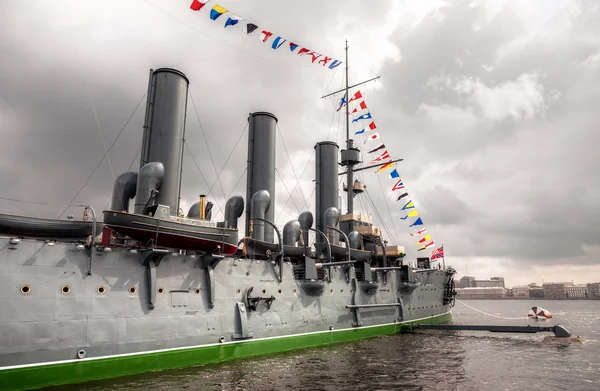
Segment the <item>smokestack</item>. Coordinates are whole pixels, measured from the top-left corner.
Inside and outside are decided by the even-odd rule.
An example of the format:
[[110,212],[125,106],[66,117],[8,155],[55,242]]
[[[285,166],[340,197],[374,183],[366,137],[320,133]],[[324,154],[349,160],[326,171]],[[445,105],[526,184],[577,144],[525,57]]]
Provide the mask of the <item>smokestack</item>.
[[151,162],[161,162],[164,166],[165,171],[163,183],[158,198],[157,203],[170,206],[171,215],[178,215],[179,205],[185,129],[187,100],[189,82],[187,78],[182,72],[167,68],[163,68],[155,70],[151,70],[149,83],[144,130],[141,154],[140,168]]
[[[249,124],[248,149],[247,170],[246,213],[246,236],[249,236],[249,227],[250,217],[254,215],[252,209],[252,197],[258,192],[262,190],[266,190],[270,197],[270,207],[266,213],[264,218],[274,223],[275,187],[275,152],[276,140],[275,136],[277,119],[273,114],[265,112],[250,113],[248,120]],[[264,241],[269,242],[274,242],[274,230],[268,225],[264,227]]]
[[[331,207],[337,208],[338,204],[339,191],[338,184],[338,152],[339,148],[336,143],[329,141],[317,143],[315,147],[316,153],[316,190],[315,194],[316,208],[316,229],[324,233],[326,229],[325,211]],[[317,234],[315,242],[324,242]]]

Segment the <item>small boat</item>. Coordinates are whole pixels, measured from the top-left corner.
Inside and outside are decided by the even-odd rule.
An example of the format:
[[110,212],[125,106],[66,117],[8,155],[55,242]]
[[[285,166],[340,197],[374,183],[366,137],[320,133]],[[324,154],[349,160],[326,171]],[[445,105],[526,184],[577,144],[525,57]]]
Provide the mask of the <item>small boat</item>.
[[[6,214],[0,214],[0,235],[26,238],[55,240],[68,241],[79,241],[86,240],[93,232],[93,224],[91,220],[81,220],[59,219],[37,217]],[[96,233],[102,232],[102,224],[97,222],[96,229]]]
[[[350,254],[351,260],[364,261],[370,261],[373,256],[372,252],[364,250],[356,249],[351,249]],[[330,245],[331,249],[331,254],[334,259],[339,260],[346,260],[347,256],[347,248],[344,246],[334,245]]]
[[534,319],[538,320],[542,320],[549,319],[553,317],[551,313],[548,311],[540,307],[534,306],[529,310],[528,317]]
[[172,248],[209,253],[219,252],[225,256],[237,253],[238,230],[233,229],[217,227],[215,223],[206,220],[176,217],[172,216],[169,220],[146,215],[110,210],[105,210],[104,215],[104,224],[115,231],[138,241],[144,245],[162,248]]

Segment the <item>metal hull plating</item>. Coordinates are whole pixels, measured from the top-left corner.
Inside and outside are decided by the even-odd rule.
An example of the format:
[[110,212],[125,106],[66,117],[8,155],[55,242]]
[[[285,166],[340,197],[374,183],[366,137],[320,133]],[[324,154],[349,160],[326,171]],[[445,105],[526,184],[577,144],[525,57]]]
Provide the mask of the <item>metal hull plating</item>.
[[[303,281],[294,280],[293,264],[283,262],[283,280],[279,282],[276,267],[269,262],[227,257],[207,268],[201,258],[179,254],[166,255],[155,269],[155,291],[149,291],[149,266],[144,264],[145,254],[122,249],[96,252],[91,274],[88,276],[89,250],[81,250],[72,244],[48,245],[41,241],[26,240],[12,245],[9,238],[0,238],[0,390],[27,389],[206,363],[353,340],[398,332],[402,323],[448,321],[451,307],[443,304],[444,286],[452,276],[441,270],[419,270],[414,275],[415,289],[404,290],[397,271],[389,271],[385,278],[380,271],[375,290],[352,289],[360,285],[352,268],[347,276],[343,267],[331,268],[331,281],[324,281],[322,291],[312,295],[303,294]],[[274,297],[270,305],[260,300],[255,312],[243,305],[245,295],[251,287],[253,296]],[[359,326],[355,311],[347,306],[380,304],[379,307],[361,308]],[[156,296],[152,310],[148,304],[153,292]],[[24,286],[30,287],[26,294],[21,291]]]

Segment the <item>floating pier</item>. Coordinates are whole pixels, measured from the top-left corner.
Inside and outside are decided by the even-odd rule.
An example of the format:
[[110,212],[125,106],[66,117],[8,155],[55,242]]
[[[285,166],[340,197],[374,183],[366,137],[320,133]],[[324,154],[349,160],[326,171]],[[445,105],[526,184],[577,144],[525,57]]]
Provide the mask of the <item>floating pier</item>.
[[567,338],[571,337],[571,333],[564,327],[560,325],[550,326],[509,326],[487,325],[451,325],[441,324],[437,325],[429,324],[411,324],[406,326],[410,331],[417,330],[434,330],[457,331],[486,331],[493,332],[516,333],[528,333],[551,332],[558,338]]

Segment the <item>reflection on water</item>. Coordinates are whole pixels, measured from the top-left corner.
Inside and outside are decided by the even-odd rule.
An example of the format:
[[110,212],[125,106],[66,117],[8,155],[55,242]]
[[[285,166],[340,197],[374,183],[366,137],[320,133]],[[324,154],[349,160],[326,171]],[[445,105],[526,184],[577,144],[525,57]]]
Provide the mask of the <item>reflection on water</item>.
[[[554,322],[567,326],[572,332],[588,339],[588,343],[568,346],[543,343],[544,335],[522,335],[473,332],[432,332],[386,337],[265,357],[141,375],[89,383],[60,389],[81,389],[101,391],[138,389],[155,390],[405,390],[600,390],[600,345],[597,340],[600,329],[600,301],[548,301],[541,302],[507,301],[468,301],[469,305],[496,315],[509,317],[524,316],[532,305],[541,305],[555,314]],[[454,322],[469,324],[527,324],[528,320],[509,321],[491,318],[474,312],[458,303],[454,309]]]

